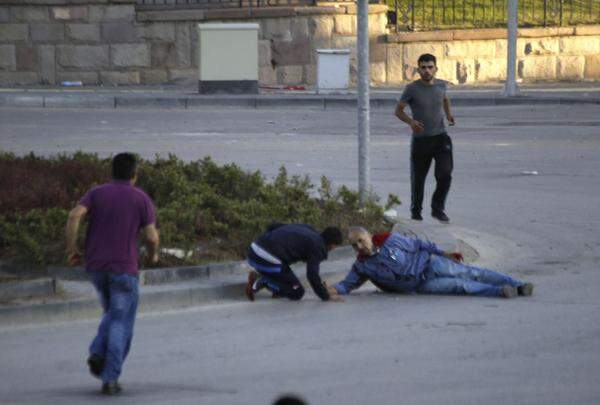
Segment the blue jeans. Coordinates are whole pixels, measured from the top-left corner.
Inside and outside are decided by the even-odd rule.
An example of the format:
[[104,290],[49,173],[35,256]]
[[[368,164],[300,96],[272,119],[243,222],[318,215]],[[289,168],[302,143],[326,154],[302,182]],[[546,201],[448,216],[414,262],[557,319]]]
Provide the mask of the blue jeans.
[[461,294],[485,296],[501,296],[501,287],[505,285],[516,287],[523,285],[523,282],[519,281],[501,273],[486,269],[455,262],[442,256],[436,255],[431,255],[430,261],[428,266],[424,273],[425,279],[418,288],[418,292],[429,294]]
[[271,292],[290,299],[291,300],[300,300],[303,296],[305,291],[302,285],[290,268],[286,265],[270,265],[261,264],[249,258],[247,260],[248,264],[260,273],[262,277],[259,282],[263,283]]
[[97,333],[90,346],[90,354],[95,354],[105,359],[105,365],[100,377],[103,382],[117,381],[121,373],[122,365],[129,351],[133,335],[133,330],[138,303],[138,278],[129,274],[94,271],[90,271],[93,283],[98,293],[103,310],[103,315]]

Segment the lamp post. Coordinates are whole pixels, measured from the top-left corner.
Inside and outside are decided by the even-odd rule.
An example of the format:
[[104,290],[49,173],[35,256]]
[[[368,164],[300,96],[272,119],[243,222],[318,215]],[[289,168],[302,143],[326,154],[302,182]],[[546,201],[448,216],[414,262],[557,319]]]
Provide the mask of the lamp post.
[[358,0],[358,24],[357,46],[358,68],[358,93],[357,97],[358,119],[358,141],[359,191],[361,204],[365,203],[369,197],[370,181],[369,144],[370,140],[370,119],[369,115],[370,111],[369,88],[369,54],[368,5],[368,0]]
[[503,96],[511,97],[519,95],[519,90],[516,81],[516,51],[518,27],[518,0],[508,0],[508,18],[507,63],[506,80],[503,92]]

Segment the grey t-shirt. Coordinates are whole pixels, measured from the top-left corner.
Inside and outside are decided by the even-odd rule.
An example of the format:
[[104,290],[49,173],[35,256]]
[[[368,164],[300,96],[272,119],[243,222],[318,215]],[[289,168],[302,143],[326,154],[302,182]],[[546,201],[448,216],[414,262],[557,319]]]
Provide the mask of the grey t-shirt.
[[425,128],[423,132],[417,133],[412,132],[414,137],[425,137],[439,135],[446,132],[446,128],[444,120],[443,101],[446,95],[447,82],[443,80],[435,79],[433,85],[424,84],[421,80],[414,81],[406,86],[400,99],[409,105],[414,119],[423,123]]

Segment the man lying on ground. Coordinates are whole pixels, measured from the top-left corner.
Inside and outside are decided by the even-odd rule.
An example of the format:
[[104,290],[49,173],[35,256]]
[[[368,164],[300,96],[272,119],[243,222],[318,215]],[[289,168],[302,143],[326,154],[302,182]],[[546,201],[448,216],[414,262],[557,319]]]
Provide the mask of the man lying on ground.
[[345,279],[328,288],[330,293],[347,294],[358,288],[368,280],[385,292],[398,293],[410,293],[472,295],[512,298],[518,295],[529,296],[533,291],[533,284],[514,279],[504,274],[490,270],[460,263],[463,259],[461,253],[447,253],[441,250],[433,243],[415,238],[404,237],[396,232],[373,235],[363,228],[357,227],[350,229],[348,237],[358,256],[351,270]]
[[334,292],[330,294],[326,286],[321,280],[319,273],[320,262],[327,259],[328,252],[341,244],[343,236],[340,230],[335,227],[328,227],[321,234],[306,224],[273,224],[268,227],[267,231],[252,243],[247,252],[247,261],[256,271],[250,271],[245,292],[249,300],[254,301],[254,294],[263,288],[267,288],[277,297],[286,297],[292,300],[300,300],[305,292],[300,282],[290,268],[291,264],[301,261],[306,262],[307,278],[312,288],[318,297],[325,301],[331,298],[335,299],[339,296]]

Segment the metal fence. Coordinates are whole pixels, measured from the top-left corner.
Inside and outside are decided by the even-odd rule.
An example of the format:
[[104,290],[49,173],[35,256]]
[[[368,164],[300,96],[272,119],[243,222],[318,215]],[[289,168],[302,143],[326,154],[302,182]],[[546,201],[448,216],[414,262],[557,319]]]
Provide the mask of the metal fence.
[[293,6],[311,6],[316,4],[316,0],[137,0],[138,9],[171,9],[194,8],[204,8],[208,9],[221,8],[262,7]]
[[[396,26],[397,31],[415,31],[439,29],[468,28],[505,27],[507,23],[507,6],[508,0],[387,0],[390,7],[389,17],[390,23]],[[600,0],[519,0],[519,27],[554,26],[600,23]]]

